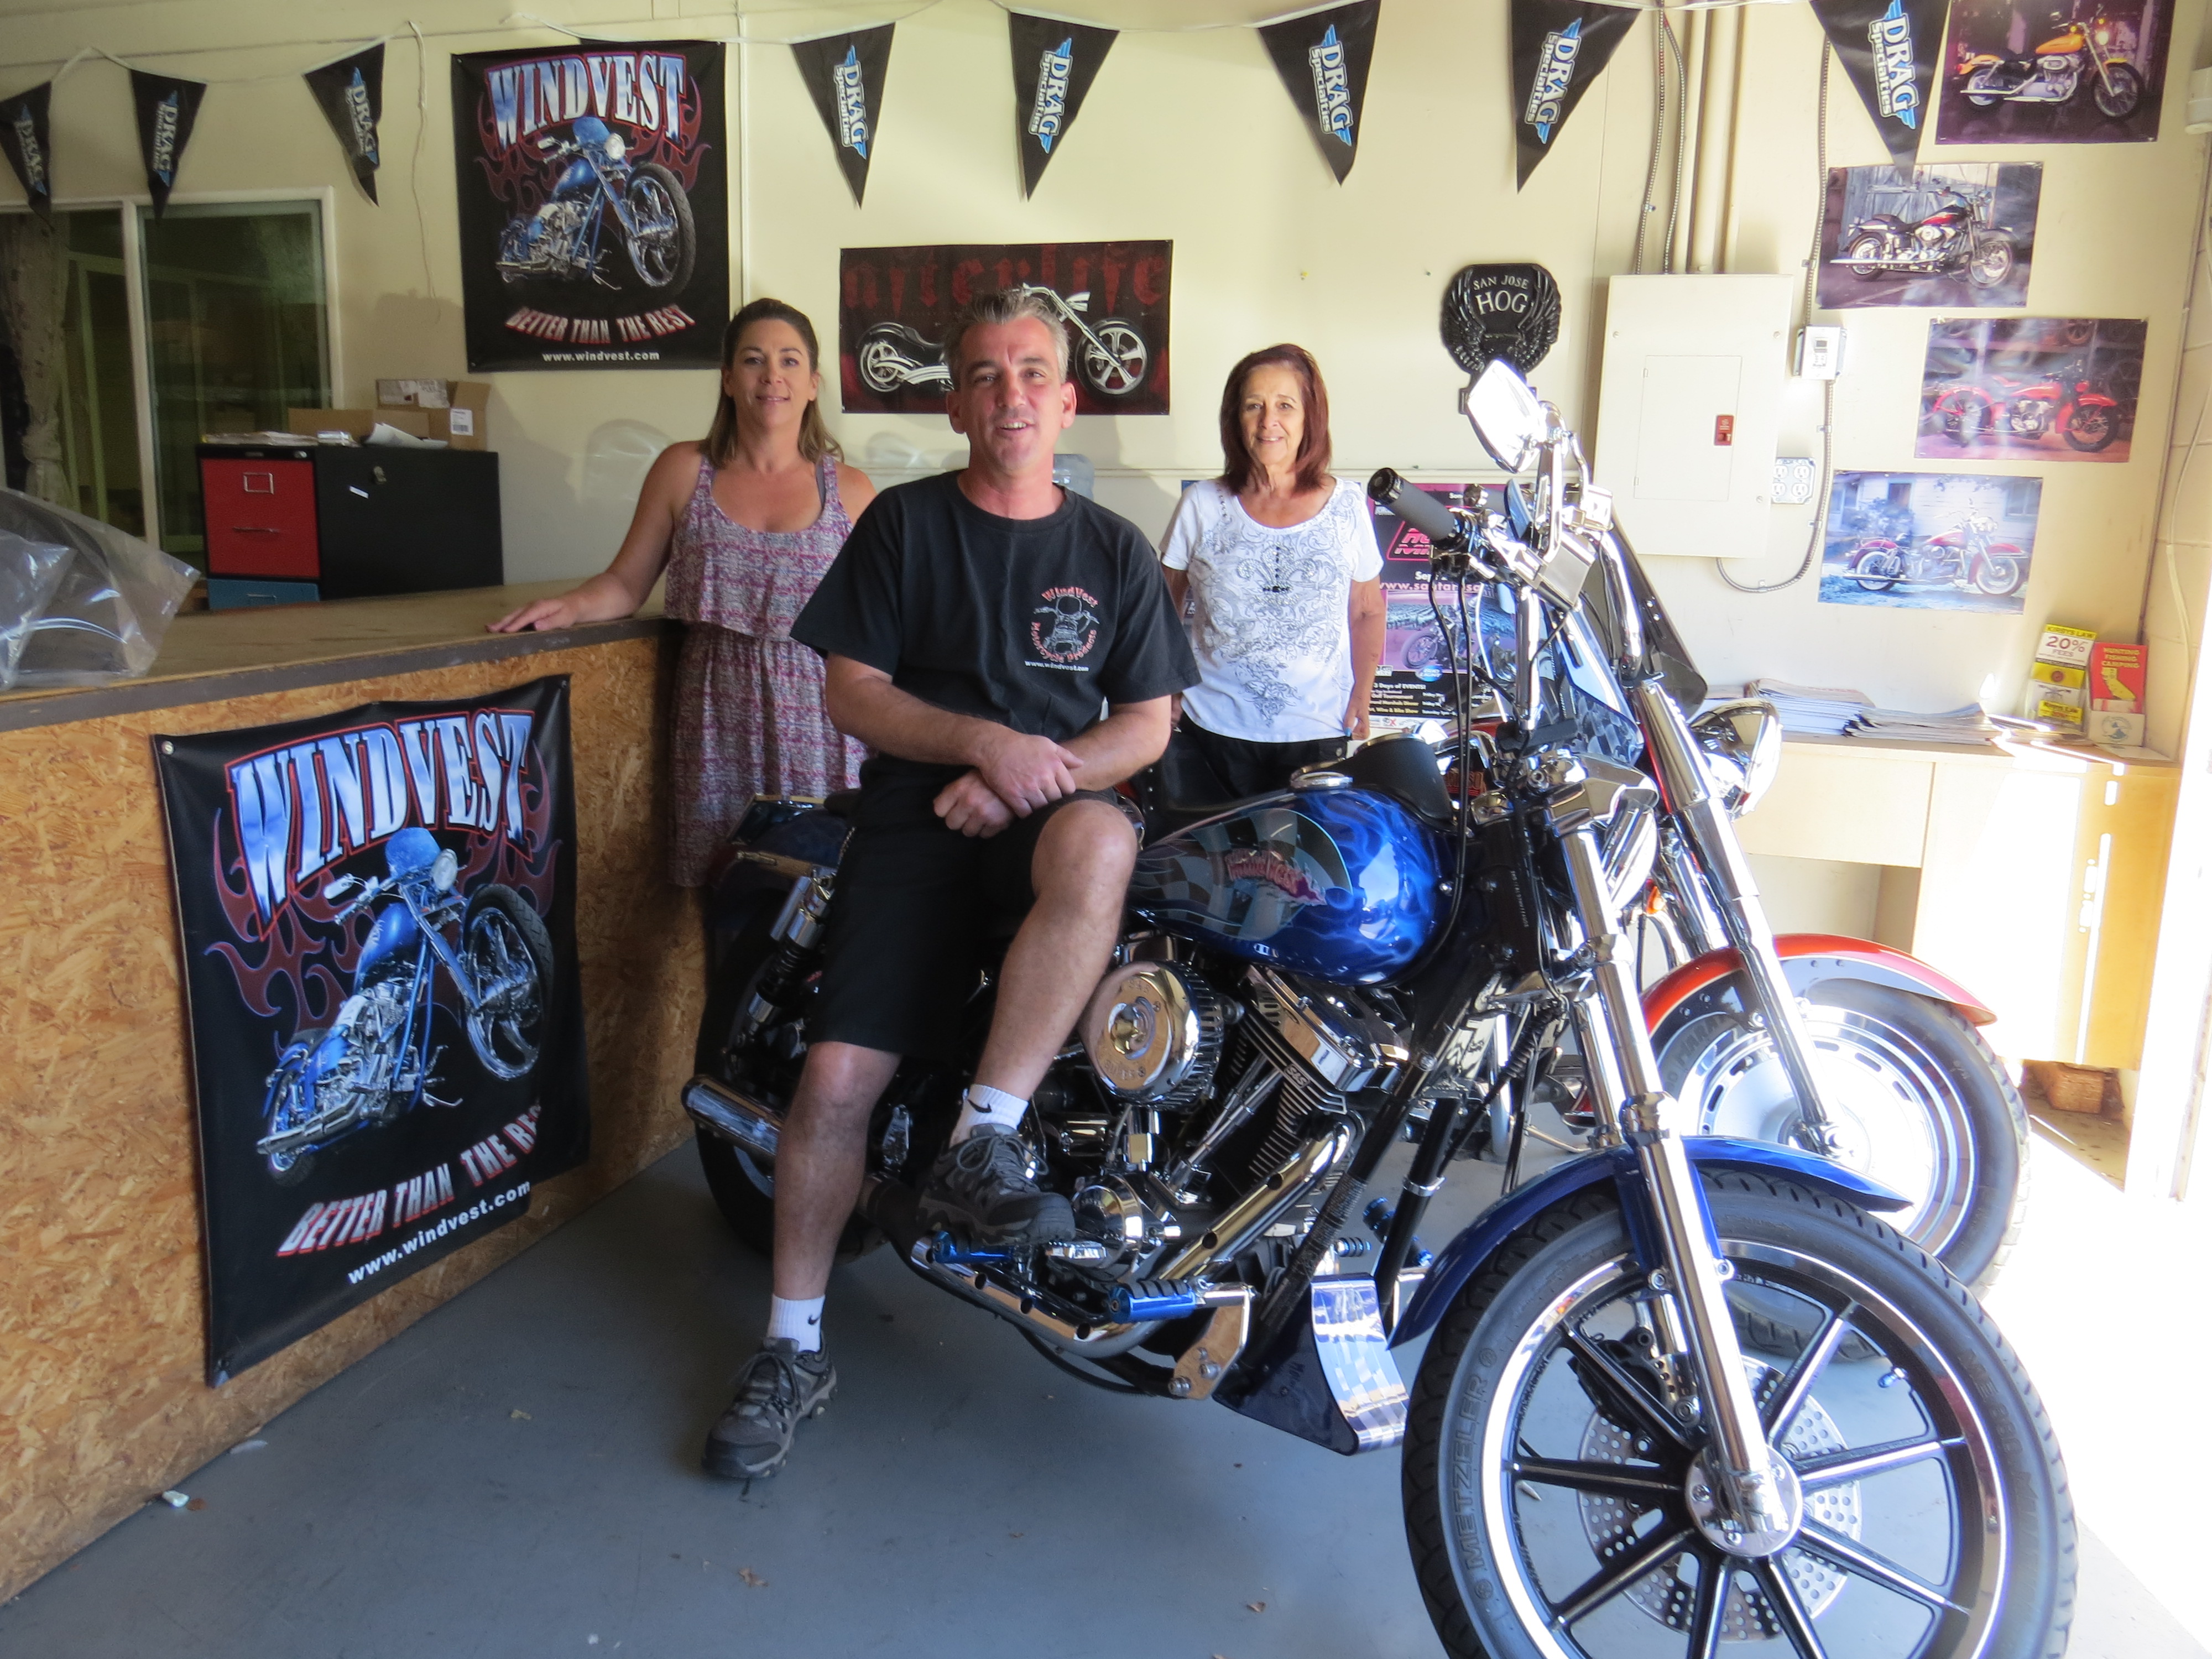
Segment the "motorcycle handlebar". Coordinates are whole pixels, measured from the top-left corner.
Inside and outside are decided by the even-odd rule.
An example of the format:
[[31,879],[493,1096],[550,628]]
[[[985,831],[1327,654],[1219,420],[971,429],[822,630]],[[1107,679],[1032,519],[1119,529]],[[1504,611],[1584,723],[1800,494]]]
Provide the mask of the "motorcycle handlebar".
[[1368,492],[1374,501],[1401,517],[1427,537],[1435,550],[1446,553],[1463,550],[1468,544],[1466,526],[1445,507],[1388,467],[1378,470],[1369,481]]

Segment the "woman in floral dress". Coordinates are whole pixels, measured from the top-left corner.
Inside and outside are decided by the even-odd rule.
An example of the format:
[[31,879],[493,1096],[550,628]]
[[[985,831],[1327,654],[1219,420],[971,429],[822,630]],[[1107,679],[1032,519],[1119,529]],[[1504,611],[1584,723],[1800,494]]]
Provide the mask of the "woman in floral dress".
[[820,795],[855,785],[863,749],[836,732],[826,713],[821,658],[789,638],[789,629],[875,492],[864,472],[845,465],[820,416],[817,337],[805,314],[775,300],[749,303],[732,320],[724,337],[721,398],[708,437],[665,450],[648,473],[631,527],[610,568],[561,598],[534,602],[490,624],[495,632],[550,629],[633,615],[665,569],[666,613],[689,624],[678,666],[672,749],[675,811],[670,875],[680,885],[699,885],[713,854],[757,794]]

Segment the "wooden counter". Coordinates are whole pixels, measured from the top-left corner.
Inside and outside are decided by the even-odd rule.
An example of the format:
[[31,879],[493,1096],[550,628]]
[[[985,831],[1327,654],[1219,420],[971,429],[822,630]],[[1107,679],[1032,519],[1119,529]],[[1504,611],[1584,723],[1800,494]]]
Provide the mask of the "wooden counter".
[[[109,687],[0,696],[0,1599],[7,1596],[386,1340],[611,1190],[689,1133],[675,1097],[690,1068],[702,975],[696,896],[665,882],[667,713],[677,629],[656,616],[524,637],[485,635],[486,620],[567,583],[180,617],[149,676]],[[169,872],[149,739],[153,734],[215,731],[331,714],[370,701],[471,696],[549,674],[569,675],[578,853],[576,928],[590,1055],[592,1155],[587,1164],[535,1189],[528,1215],[407,1279],[216,1390],[204,1382],[203,1271],[190,1057]]]

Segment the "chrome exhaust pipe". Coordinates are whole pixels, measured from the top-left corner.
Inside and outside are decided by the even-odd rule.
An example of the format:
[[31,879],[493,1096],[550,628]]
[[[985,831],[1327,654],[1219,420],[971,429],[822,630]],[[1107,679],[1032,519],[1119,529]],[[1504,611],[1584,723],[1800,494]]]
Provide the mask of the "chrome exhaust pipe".
[[772,1165],[777,1155],[782,1123],[781,1115],[763,1103],[704,1074],[695,1076],[683,1089],[679,1100],[687,1115],[701,1128],[743,1150],[754,1158]]

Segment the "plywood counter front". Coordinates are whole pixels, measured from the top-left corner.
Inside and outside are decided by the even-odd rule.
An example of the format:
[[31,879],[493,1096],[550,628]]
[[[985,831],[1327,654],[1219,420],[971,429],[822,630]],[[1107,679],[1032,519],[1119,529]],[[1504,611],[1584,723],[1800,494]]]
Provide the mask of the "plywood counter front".
[[[674,1098],[690,1066],[701,977],[696,899],[665,881],[666,715],[677,630],[657,617],[526,636],[486,636],[485,620],[566,583],[179,617],[151,676],[111,687],[0,696],[0,1598],[10,1595],[137,1507],[610,1190],[689,1133]],[[151,750],[153,734],[218,731],[332,714],[367,702],[472,696],[554,673],[569,675],[578,849],[576,927],[587,1026],[593,1118],[589,1164],[535,1190],[527,1215],[380,1295],[217,1390],[204,1381],[203,1270],[190,1060],[171,886]]]

